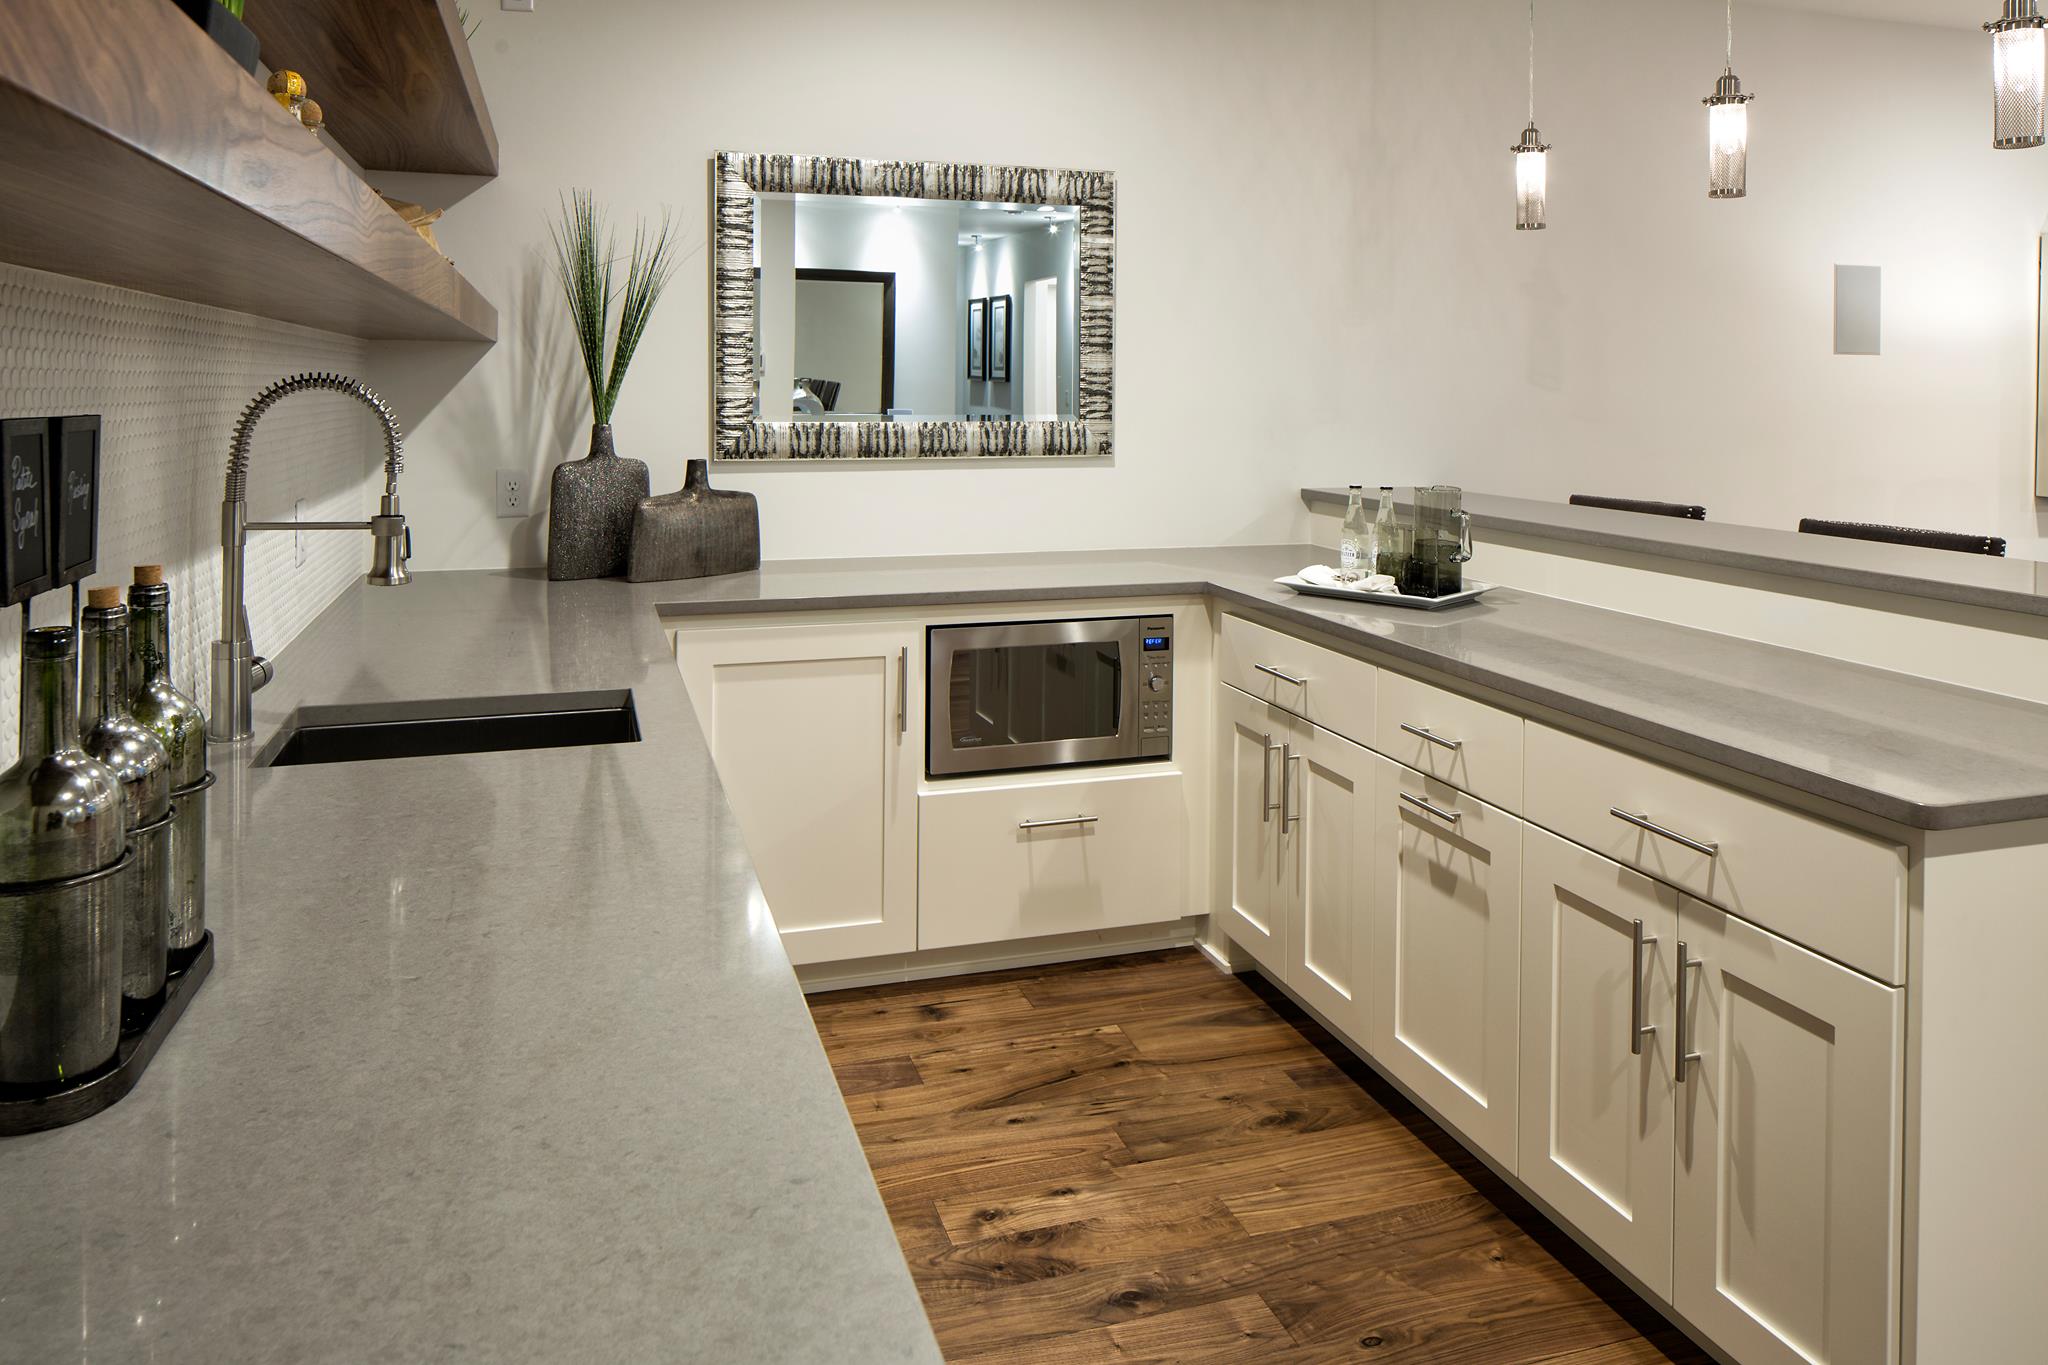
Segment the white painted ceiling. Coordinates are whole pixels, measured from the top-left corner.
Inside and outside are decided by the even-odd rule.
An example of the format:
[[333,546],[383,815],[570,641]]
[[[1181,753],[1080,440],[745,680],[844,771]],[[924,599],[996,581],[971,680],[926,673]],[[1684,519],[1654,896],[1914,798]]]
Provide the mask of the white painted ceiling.
[[1922,24],[1953,29],[1979,29],[1983,23],[2002,12],[2001,0],[1758,0],[1771,7],[1834,14],[1871,20]]

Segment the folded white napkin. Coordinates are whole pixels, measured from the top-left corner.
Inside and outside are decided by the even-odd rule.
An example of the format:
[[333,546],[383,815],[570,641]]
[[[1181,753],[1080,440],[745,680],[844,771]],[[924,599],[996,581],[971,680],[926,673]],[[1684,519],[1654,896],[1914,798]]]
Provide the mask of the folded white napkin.
[[1364,576],[1348,582],[1344,580],[1339,570],[1328,565],[1317,564],[1304,567],[1296,576],[1306,582],[1319,586],[1344,588],[1351,591],[1392,593],[1397,591],[1396,581],[1391,575],[1375,574]]

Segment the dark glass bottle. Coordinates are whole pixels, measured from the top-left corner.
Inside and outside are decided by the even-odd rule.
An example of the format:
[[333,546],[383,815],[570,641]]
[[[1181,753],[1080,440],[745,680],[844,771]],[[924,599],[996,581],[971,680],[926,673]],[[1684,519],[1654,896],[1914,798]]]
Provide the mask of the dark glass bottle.
[[127,800],[132,859],[120,878],[124,905],[123,980],[124,1013],[130,1026],[145,1023],[158,1004],[166,984],[172,893],[172,867],[168,836],[172,802],[168,754],[158,736],[130,716],[130,611],[120,604],[118,588],[94,588],[82,616],[80,724],[81,748],[112,770]]
[[205,931],[205,874],[207,759],[206,720],[202,709],[173,683],[171,663],[170,589],[162,580],[161,565],[136,567],[136,582],[129,588],[131,710],[136,721],[157,735],[167,753],[175,814],[170,836],[173,886],[171,908],[170,943],[174,971],[179,969],[179,958],[196,950]]

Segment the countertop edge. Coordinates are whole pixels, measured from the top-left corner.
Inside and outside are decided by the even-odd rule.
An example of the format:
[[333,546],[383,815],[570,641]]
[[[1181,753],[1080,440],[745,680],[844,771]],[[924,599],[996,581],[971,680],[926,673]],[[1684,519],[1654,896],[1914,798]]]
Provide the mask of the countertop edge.
[[[2048,617],[2048,596],[1981,585],[1926,578],[1910,574],[1824,563],[1788,554],[1778,555],[1705,544],[1690,544],[1607,528],[1573,524],[1565,518],[1590,510],[1557,503],[1558,520],[1472,510],[1474,528],[1649,555],[1689,563],[1706,564],[1866,590]],[[1301,499],[1309,507],[1343,505],[1343,494],[1331,488],[1302,488]],[[1786,537],[1788,551],[1802,541],[1826,539],[1768,528],[1744,526],[1742,532]],[[1715,528],[1717,524],[1686,521],[1683,526]],[[1891,547],[1919,553],[1941,553],[1909,547]]]

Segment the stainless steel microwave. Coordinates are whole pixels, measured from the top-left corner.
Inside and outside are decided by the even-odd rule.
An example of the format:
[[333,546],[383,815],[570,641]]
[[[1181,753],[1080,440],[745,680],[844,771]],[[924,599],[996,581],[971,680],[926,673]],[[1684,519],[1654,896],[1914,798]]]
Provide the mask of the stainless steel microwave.
[[928,634],[927,772],[931,777],[1170,758],[1173,723],[1173,622],[1171,617],[1130,617],[931,627]]

